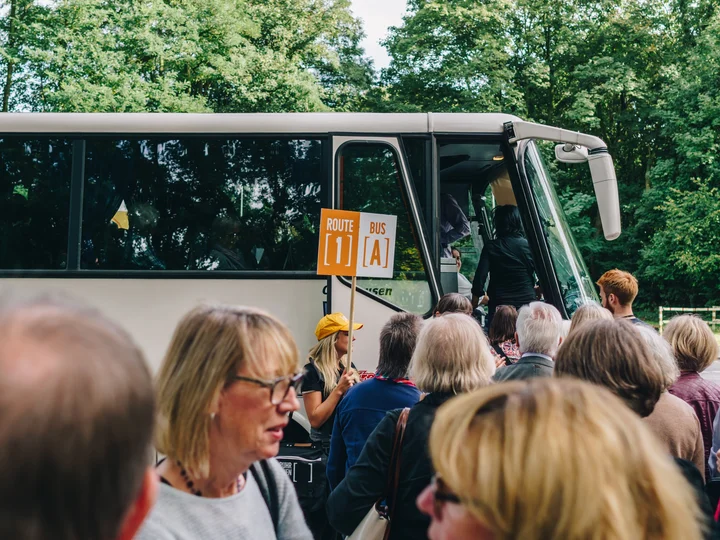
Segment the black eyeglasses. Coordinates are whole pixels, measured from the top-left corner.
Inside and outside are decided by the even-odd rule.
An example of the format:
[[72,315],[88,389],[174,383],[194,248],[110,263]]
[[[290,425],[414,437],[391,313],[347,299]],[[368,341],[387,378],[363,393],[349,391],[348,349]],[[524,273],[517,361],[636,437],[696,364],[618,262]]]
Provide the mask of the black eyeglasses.
[[270,381],[241,376],[236,375],[232,377],[232,380],[249,382],[270,389],[270,400],[273,405],[278,405],[285,400],[291,388],[296,391],[303,379],[303,373],[298,373],[293,375],[280,377]]
[[443,504],[448,502],[456,504],[460,504],[461,502],[460,498],[455,494],[451,492],[440,476],[434,475],[431,481],[431,485],[433,488],[433,510],[436,518],[440,518],[442,514],[442,510]]

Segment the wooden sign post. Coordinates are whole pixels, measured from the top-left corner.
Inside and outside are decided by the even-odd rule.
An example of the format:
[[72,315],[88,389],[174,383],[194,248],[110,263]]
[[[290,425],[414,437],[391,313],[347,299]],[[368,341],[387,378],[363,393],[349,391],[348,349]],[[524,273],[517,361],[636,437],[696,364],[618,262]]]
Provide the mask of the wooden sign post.
[[327,209],[322,209],[321,213],[317,271],[317,275],[331,275],[351,277],[351,288],[348,339],[349,343],[345,371],[349,370],[351,365],[355,299],[358,276],[365,277],[392,278],[395,252],[396,216]]

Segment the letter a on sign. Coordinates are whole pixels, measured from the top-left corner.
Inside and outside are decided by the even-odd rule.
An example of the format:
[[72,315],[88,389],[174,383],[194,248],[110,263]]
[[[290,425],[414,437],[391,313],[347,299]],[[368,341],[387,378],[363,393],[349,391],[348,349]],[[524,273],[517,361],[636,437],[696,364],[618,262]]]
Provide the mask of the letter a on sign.
[[321,275],[336,275],[392,278],[393,274],[396,226],[396,216],[325,209],[321,209],[321,215],[317,273]]
[[360,223],[358,263],[357,276],[372,277],[392,278],[394,262],[396,225],[397,220],[396,216],[368,213],[360,213]]

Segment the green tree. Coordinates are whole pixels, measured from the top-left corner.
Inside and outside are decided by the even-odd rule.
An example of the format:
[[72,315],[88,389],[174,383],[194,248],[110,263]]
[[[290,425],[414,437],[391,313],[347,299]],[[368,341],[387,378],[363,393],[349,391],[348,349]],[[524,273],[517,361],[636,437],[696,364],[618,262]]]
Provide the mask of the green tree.
[[4,17],[0,17],[0,79],[2,83],[2,112],[25,108],[22,97],[25,92],[24,88],[33,74],[26,69],[26,52],[28,45],[34,41],[37,32],[41,31],[48,8],[37,4],[32,0],[11,0],[4,6],[7,10]]
[[409,0],[409,14],[404,17],[403,26],[391,28],[385,44],[391,56],[391,64],[381,75],[385,90],[374,92],[375,103],[389,102],[404,110],[447,112],[469,112],[522,111],[522,95],[512,82],[513,72],[509,65],[509,39],[507,35],[508,17],[511,6],[510,0]]
[[646,243],[640,263],[641,275],[651,284],[656,304],[667,301],[690,302],[694,305],[718,301],[718,263],[717,256],[720,234],[718,205],[720,182],[720,161],[717,157],[720,150],[720,90],[717,83],[720,79],[720,12],[707,22],[696,40],[696,45],[667,69],[667,81],[660,94],[656,115],[662,126],[657,142],[658,159],[651,172],[651,186],[644,194],[636,212],[637,224],[632,234]]
[[715,303],[720,296],[720,253],[718,249],[718,231],[720,227],[720,188],[715,181],[713,187],[709,180],[693,180],[693,189],[686,190],[674,188],[668,190],[665,201],[657,208],[663,226],[656,231],[642,253],[643,263],[642,276],[652,283],[659,294],[655,300],[659,302],[693,306]]
[[20,66],[26,85],[4,85],[16,108],[44,111],[96,111],[115,112],[150,111],[265,112],[326,110],[328,106],[351,109],[370,84],[371,67],[358,45],[363,33],[357,20],[352,17],[347,0],[166,0],[151,3],[126,0],[59,0],[32,17],[32,23],[18,24],[31,18],[20,7],[33,2],[13,1],[19,7],[1,21],[5,26],[5,71],[15,80]]

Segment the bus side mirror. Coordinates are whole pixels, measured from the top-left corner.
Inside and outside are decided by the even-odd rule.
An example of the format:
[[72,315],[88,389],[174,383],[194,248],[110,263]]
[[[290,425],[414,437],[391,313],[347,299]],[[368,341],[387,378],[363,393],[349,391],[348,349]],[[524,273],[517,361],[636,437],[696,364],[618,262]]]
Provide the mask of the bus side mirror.
[[607,240],[613,240],[619,237],[621,231],[620,208],[617,181],[612,159],[610,155],[606,150],[602,149],[588,156],[588,160],[604,235]]
[[564,163],[585,163],[588,159],[588,151],[586,147],[567,143],[562,144],[555,145],[555,155],[557,160]]
[[616,176],[611,156],[604,147],[596,148],[589,152],[587,147],[568,143],[555,145],[555,156],[558,161],[566,163],[581,163],[588,162],[592,178],[604,235],[607,240],[613,240],[619,237],[621,230],[619,198]]

